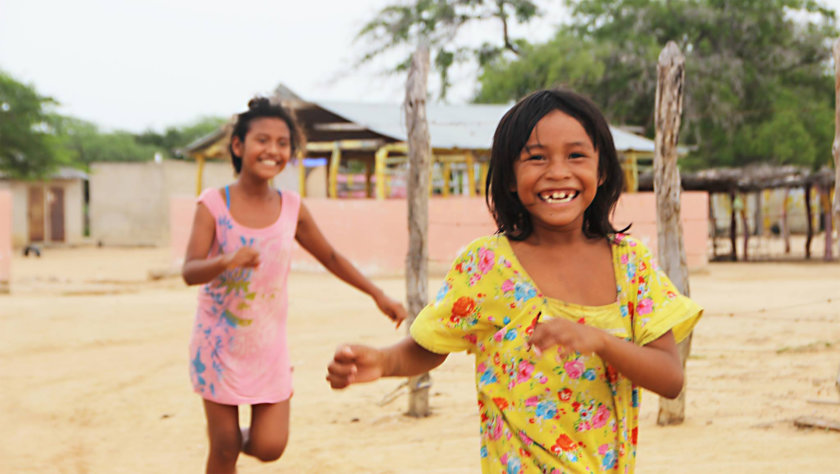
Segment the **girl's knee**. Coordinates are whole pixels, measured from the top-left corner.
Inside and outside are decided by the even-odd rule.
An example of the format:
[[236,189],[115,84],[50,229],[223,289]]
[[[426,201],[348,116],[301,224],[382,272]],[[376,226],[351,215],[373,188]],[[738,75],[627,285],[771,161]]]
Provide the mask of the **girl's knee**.
[[256,444],[254,443],[249,443],[246,445],[245,452],[263,462],[270,462],[278,460],[284,452],[288,441],[285,439],[274,441]]
[[242,439],[238,431],[229,433],[216,431],[210,433],[210,456],[220,461],[229,462],[235,462],[239,455],[242,445]]

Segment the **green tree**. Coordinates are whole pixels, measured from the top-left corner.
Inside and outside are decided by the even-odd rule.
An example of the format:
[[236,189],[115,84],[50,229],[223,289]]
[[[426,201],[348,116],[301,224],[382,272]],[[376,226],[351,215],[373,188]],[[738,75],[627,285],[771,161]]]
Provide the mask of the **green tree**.
[[166,150],[171,156],[181,158],[182,156],[182,149],[197,139],[202,137],[216,130],[227,121],[224,117],[202,117],[194,121],[181,125],[167,127],[163,133],[159,133],[153,130],[147,130],[136,136],[138,143],[142,144],[155,146]]
[[12,177],[20,179],[38,179],[47,176],[59,166],[71,162],[58,146],[54,130],[56,117],[49,110],[58,103],[51,98],[40,95],[33,87],[19,82],[0,70],[0,171]]
[[[396,72],[406,70],[410,62],[410,57],[415,47],[421,40],[428,43],[434,66],[440,76],[441,85],[440,97],[444,98],[450,85],[449,71],[454,64],[473,61],[483,65],[507,52],[516,56],[527,42],[511,35],[511,25],[527,23],[538,14],[537,2],[529,0],[412,0],[389,5],[379,11],[375,18],[366,24],[358,34],[358,38],[368,40],[369,48],[362,56],[360,63],[364,63],[389,51],[397,50],[405,53],[400,63],[395,68]],[[486,22],[496,22],[501,28],[501,36],[495,41],[486,41],[478,46],[470,46],[457,36],[466,25]]]
[[817,166],[829,159],[833,117],[833,80],[829,69],[830,42],[837,34],[833,12],[813,1],[797,0],[567,0],[572,22],[549,43],[528,48],[525,53],[513,61],[499,60],[483,70],[478,100],[511,100],[535,88],[564,84],[590,95],[604,110],[611,122],[641,125],[652,137],[657,55],[669,40],[676,41],[686,56],[686,81],[682,140],[696,150],[684,164],[695,166],[737,165],[759,160]]
[[154,159],[156,153],[163,153],[164,151],[161,147],[137,142],[137,138],[129,132],[119,131],[102,133],[96,125],[90,122],[71,117],[60,117],[57,121],[56,128],[60,145],[74,162],[87,166],[94,162],[133,161],[149,161]]

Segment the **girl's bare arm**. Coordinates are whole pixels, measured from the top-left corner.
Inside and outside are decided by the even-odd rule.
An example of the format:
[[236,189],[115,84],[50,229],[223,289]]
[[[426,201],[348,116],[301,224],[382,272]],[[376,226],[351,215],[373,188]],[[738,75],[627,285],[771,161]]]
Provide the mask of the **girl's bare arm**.
[[310,213],[305,205],[301,202],[298,225],[295,237],[299,244],[319,261],[324,267],[338,278],[372,297],[382,312],[398,325],[408,316],[402,304],[390,298],[367,278],[346,258],[341,254],[329,243],[321,232]]
[[640,346],[616,337],[603,333],[605,341],[604,346],[598,353],[601,358],[609,363],[618,371],[640,386],[668,398],[676,398],[682,389],[684,381],[684,375],[673,333],[669,331],[664,335],[644,346]]
[[412,376],[426,372],[440,365],[446,359],[447,355],[430,352],[418,344],[410,336],[393,345],[385,348],[376,348],[360,345],[342,345],[336,351],[333,359],[328,366],[328,374],[326,378],[334,389],[344,388],[354,383],[360,383],[373,381],[382,377],[401,376]]
[[203,204],[199,203],[196,209],[194,220],[182,270],[182,277],[188,285],[193,285],[206,283],[212,280],[226,270],[235,267],[256,267],[259,263],[259,256],[257,251],[249,247],[242,247],[236,253],[218,255],[214,257],[207,257],[215,236],[215,223],[213,217],[209,211]]
[[530,340],[531,345],[540,353],[556,346],[561,356],[576,352],[583,354],[596,354],[636,384],[665,397],[673,398],[680,394],[683,383],[683,370],[671,330],[645,346],[640,346],[611,335],[599,329],[572,321],[563,319],[553,319],[536,325]]

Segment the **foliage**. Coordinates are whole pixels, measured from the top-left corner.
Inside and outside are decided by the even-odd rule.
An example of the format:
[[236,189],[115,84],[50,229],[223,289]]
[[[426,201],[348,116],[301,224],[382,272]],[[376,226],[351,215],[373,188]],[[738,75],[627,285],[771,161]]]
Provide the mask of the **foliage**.
[[217,117],[203,117],[193,122],[178,126],[173,126],[167,127],[163,133],[159,133],[153,130],[147,130],[141,134],[137,135],[136,140],[141,144],[155,146],[168,151],[173,157],[183,158],[182,149],[194,141],[216,130],[226,122],[225,118]]
[[220,118],[203,118],[185,125],[168,127],[163,134],[148,129],[140,135],[123,131],[103,132],[93,123],[71,117],[61,117],[58,123],[57,130],[60,144],[69,154],[75,162],[85,165],[95,162],[134,161],[150,161],[157,155],[164,157],[181,157],[181,149],[196,139],[218,128],[225,120]]
[[744,164],[755,160],[818,166],[831,159],[830,149],[833,131],[833,73],[830,69],[830,40],[837,35],[833,13],[813,1],[795,0],[579,0],[566,2],[572,11],[571,24],[550,42],[523,48],[524,53],[516,60],[498,59],[483,70],[478,101],[508,101],[537,88],[563,84],[591,96],[613,123],[641,125],[650,137],[654,131],[653,117],[658,53],[670,39],[676,41],[687,58],[682,140],[696,150],[684,163],[694,167]]
[[151,161],[158,153],[162,156],[180,156],[180,150],[193,141],[215,130],[224,123],[225,119],[214,117],[205,117],[184,125],[168,127],[163,134],[148,130],[139,135],[124,131],[103,132],[96,124],[73,117],[58,115],[51,110],[57,103],[53,98],[41,96],[33,87],[20,83],[0,70],[0,172],[17,179],[44,179],[61,166],[68,166],[84,168],[94,162],[107,161]]
[[0,70],[0,172],[17,179],[36,179],[44,177],[55,170],[60,165],[68,163],[68,157],[55,147],[56,138],[53,132],[55,116],[50,113],[50,108],[57,103],[54,99],[40,95],[33,87],[19,82]]
[[106,132],[101,132],[96,124],[72,117],[60,117],[56,128],[61,147],[69,154],[74,162],[87,167],[92,163],[97,162],[130,161],[149,161],[154,159],[156,153],[161,153],[162,149],[156,146],[140,143],[133,134],[124,131]]
[[[429,46],[433,63],[440,75],[441,84],[440,97],[445,98],[450,85],[449,70],[457,63],[475,61],[481,66],[507,53],[518,54],[522,46],[528,44],[522,39],[513,37],[510,31],[513,24],[526,23],[538,14],[536,2],[529,0],[412,0],[386,6],[359,31],[358,37],[369,41],[370,47],[359,62],[363,64],[388,51],[406,49],[410,51],[394,69],[398,71],[406,70],[410,64],[410,56],[417,44],[424,42]],[[501,37],[494,42],[486,41],[476,47],[467,45],[457,36],[466,26],[490,21],[501,25]]]

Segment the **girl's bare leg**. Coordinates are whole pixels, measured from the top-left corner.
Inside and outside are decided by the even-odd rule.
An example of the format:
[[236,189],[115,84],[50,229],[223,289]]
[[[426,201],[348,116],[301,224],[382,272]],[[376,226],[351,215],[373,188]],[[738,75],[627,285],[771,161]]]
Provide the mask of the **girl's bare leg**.
[[206,468],[206,474],[230,474],[236,472],[236,463],[242,444],[242,437],[240,432],[237,406],[220,404],[204,399],[204,405],[207,422],[209,442],[209,451]]
[[251,427],[247,431],[247,438],[243,442],[243,452],[265,462],[275,461],[280,458],[286,447],[289,436],[289,425],[290,399],[272,404],[262,404],[252,405]]

